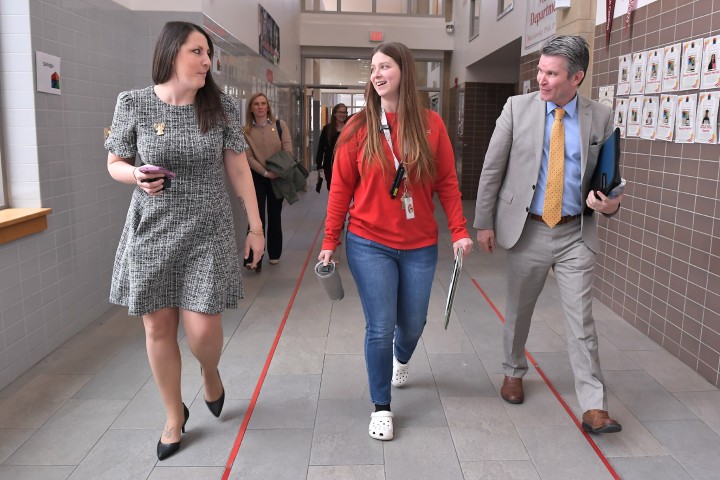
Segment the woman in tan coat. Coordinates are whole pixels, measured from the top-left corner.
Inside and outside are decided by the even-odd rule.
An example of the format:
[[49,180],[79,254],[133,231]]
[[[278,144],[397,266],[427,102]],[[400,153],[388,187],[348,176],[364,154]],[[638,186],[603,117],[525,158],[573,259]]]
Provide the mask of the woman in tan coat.
[[[289,129],[286,123],[282,120],[277,120],[272,113],[267,97],[262,93],[256,93],[249,100],[246,115],[244,133],[249,147],[246,151],[251,170],[256,193],[260,216],[266,236],[266,245],[270,264],[278,264],[282,251],[283,239],[281,221],[281,216],[283,199],[276,198],[272,189],[272,180],[278,178],[275,173],[267,170],[266,160],[274,154],[282,150],[292,153],[292,147]],[[259,259],[254,269],[259,273],[262,267],[262,259]],[[252,269],[252,256],[244,262],[247,268]]]

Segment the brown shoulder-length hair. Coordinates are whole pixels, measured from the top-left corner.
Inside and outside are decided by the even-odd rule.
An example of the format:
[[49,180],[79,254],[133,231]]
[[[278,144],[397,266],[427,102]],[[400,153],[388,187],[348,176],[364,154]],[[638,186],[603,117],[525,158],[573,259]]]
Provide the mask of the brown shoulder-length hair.
[[260,97],[264,97],[268,105],[267,112],[268,118],[273,125],[276,120],[272,112],[270,103],[267,98],[265,94],[261,92],[257,92],[251,96],[247,104],[245,115],[245,120],[244,133],[249,133],[254,121],[254,116],[252,112],[252,106],[255,100]]
[[[157,85],[167,82],[175,72],[174,65],[178,52],[189,36],[194,30],[205,36],[209,49],[209,55],[212,61],[214,53],[214,48],[211,38],[200,26],[188,22],[172,21],[165,24],[156,42],[153,59],[152,80]],[[206,75],[204,86],[197,91],[194,101],[195,110],[201,133],[205,133],[214,126],[224,123],[228,119],[221,102],[221,91],[213,79],[210,70]]]
[[[409,49],[402,43],[393,42],[380,45],[373,50],[372,54],[381,53],[393,59],[399,67],[401,73],[399,89],[399,99],[396,117],[398,145],[396,151],[405,152],[402,161],[411,179],[423,183],[434,181],[436,174],[436,165],[427,138],[427,116],[417,89],[417,77],[414,57]],[[340,145],[352,137],[363,127],[367,126],[367,135],[364,143],[362,164],[365,168],[379,164],[384,171],[386,165],[382,142],[385,142],[384,134],[380,132],[381,116],[381,100],[373,85],[372,78],[367,82],[365,89],[366,107],[356,115],[342,133],[338,143]]]

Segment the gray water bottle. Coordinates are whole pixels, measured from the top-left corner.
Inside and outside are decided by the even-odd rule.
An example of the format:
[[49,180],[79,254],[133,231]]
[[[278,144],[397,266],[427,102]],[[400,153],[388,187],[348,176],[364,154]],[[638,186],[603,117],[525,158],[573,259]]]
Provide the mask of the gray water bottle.
[[344,298],[344,291],[341,279],[333,261],[324,266],[322,260],[315,265],[315,272],[322,287],[326,292],[331,300],[340,300]]

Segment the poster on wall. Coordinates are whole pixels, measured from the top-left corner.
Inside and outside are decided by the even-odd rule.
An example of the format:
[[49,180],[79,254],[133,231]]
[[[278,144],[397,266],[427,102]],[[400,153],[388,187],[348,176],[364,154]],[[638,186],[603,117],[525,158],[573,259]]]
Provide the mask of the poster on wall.
[[645,77],[647,61],[647,52],[640,52],[638,53],[634,53],[632,57],[632,76],[630,94],[642,94],[645,90]]
[[680,61],[681,43],[676,44],[670,45],[664,47],[664,66],[662,78],[662,91],[665,92],[679,91],[679,70],[678,66]]
[[613,108],[614,94],[614,85],[609,85],[607,86],[603,86],[599,87],[599,100],[598,100],[600,104],[605,105],[612,109]]
[[696,143],[718,144],[717,133],[717,122],[718,106],[720,98],[720,92],[715,91],[713,92],[703,92],[699,94],[698,101],[698,108],[696,118]]
[[701,88],[704,89],[720,87],[720,71],[718,68],[717,62],[720,57],[720,36],[714,36],[712,37],[707,37],[704,41],[702,71],[701,76]]
[[275,65],[279,65],[280,51],[280,40],[279,27],[270,14],[260,5],[258,5],[258,18],[259,40],[259,54]]
[[643,96],[633,96],[629,98],[626,134],[627,137],[640,137],[641,121],[641,117],[643,105]]
[[652,140],[656,139],[656,132],[658,113],[659,97],[655,96],[645,96],[643,100],[642,121],[640,137],[645,139]]
[[660,96],[660,104],[656,138],[661,140],[672,141],[674,132],[675,122],[675,115],[677,104],[677,95],[666,94]]
[[663,56],[664,51],[661,47],[657,49],[648,52],[647,66],[645,88],[645,93],[661,93],[662,82]]
[[60,57],[50,55],[36,50],[36,87],[37,91],[58,95],[61,95],[61,84],[60,65],[61,61]]
[[702,58],[702,40],[692,40],[683,43],[682,52],[682,64],[680,82],[680,89],[683,90],[695,89],[699,87],[700,79],[700,74]]
[[618,71],[618,76],[617,95],[628,95],[630,92],[630,86],[629,73],[631,65],[630,56],[624,55],[618,58],[619,62]]
[[676,124],[675,143],[694,143],[695,138],[695,121],[697,106],[697,94],[688,94],[678,96],[676,114]]
[[629,101],[625,98],[616,98],[616,104],[614,122],[614,126],[620,130],[621,138],[625,138],[626,134],[626,130],[628,107]]

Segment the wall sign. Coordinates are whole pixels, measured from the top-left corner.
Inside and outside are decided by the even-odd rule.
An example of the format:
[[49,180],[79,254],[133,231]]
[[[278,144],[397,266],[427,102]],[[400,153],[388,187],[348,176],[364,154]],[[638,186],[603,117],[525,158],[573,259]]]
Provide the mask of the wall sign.
[[537,50],[541,47],[543,41],[553,36],[556,32],[556,22],[555,5],[554,1],[548,0],[538,0],[528,3],[528,12],[525,23],[523,41],[523,55],[527,54]]
[[61,80],[60,57],[50,55],[36,50],[36,87],[38,91],[52,94],[61,95]]

